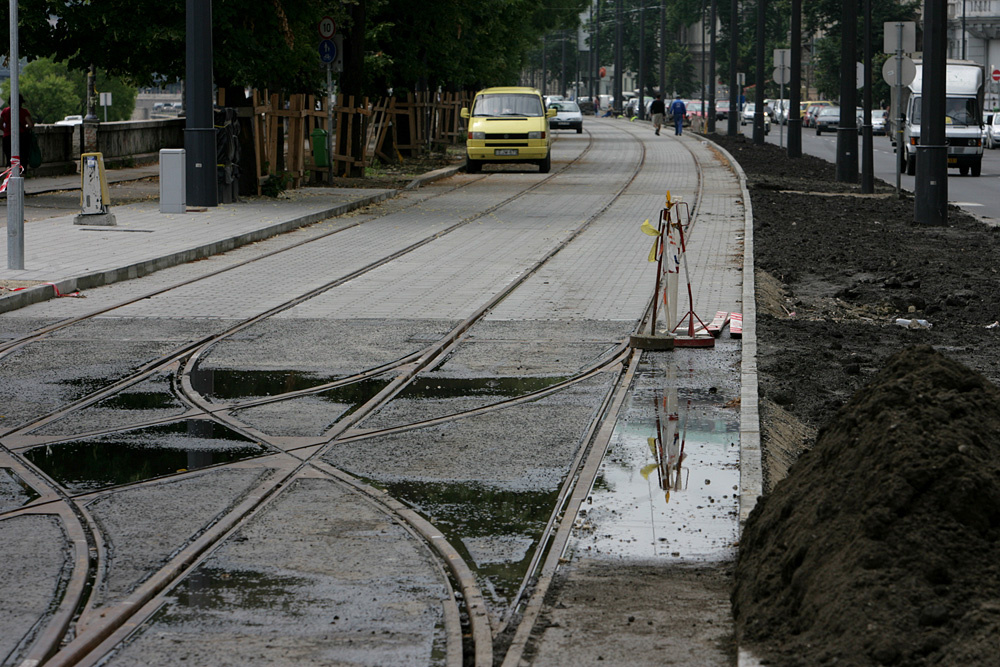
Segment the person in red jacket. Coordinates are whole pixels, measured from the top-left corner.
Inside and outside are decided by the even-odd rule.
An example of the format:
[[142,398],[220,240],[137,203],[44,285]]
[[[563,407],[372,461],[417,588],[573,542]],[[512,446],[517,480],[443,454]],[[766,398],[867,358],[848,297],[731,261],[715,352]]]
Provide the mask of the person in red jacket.
[[[29,152],[29,133],[34,125],[30,112],[26,109],[23,97],[19,95],[20,134],[19,138],[21,163],[24,168],[27,164],[27,156]],[[4,153],[9,165],[11,154],[11,134],[12,130],[11,115],[11,109],[9,105],[0,112],[0,128],[3,134],[3,145]]]

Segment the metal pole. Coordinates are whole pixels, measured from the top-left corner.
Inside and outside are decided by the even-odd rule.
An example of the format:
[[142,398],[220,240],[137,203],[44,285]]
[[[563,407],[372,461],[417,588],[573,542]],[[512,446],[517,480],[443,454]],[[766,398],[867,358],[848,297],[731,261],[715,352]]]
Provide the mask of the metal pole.
[[791,61],[789,107],[787,114],[788,136],[788,157],[797,158],[802,156],[801,141],[801,67],[802,60],[801,29],[802,0],[792,0],[791,19]]
[[23,191],[23,180],[20,174],[20,115],[19,92],[19,54],[18,31],[18,0],[10,0],[9,6],[10,30],[10,57],[9,66],[10,70],[11,148],[10,165],[11,173],[7,186],[7,248],[8,268],[12,270],[24,270]]
[[840,109],[840,116],[837,133],[837,147],[836,180],[840,182],[856,183],[858,179],[858,169],[857,148],[858,144],[856,115],[857,99],[856,52],[857,4],[856,0],[842,0],[842,22]]
[[710,25],[710,55],[709,78],[708,119],[707,131],[710,133],[716,133],[716,50],[717,0],[711,0]]
[[615,50],[614,65],[615,69],[614,82],[614,105],[616,113],[622,113],[623,109],[622,103],[623,89],[623,43],[623,0],[617,0],[616,5],[615,34]]
[[327,136],[326,136],[328,168],[327,175],[327,183],[332,184],[334,175],[333,158],[333,108],[335,99],[332,80],[332,64],[327,62],[326,68],[327,104]]
[[738,0],[730,0],[730,32],[729,55],[729,107],[727,135],[734,138],[739,132],[738,119],[740,112],[739,102],[742,91],[739,90],[737,80],[737,61],[739,29],[739,21]]
[[966,34],[966,0],[962,0],[962,59],[965,60],[966,58],[966,41],[967,43]]
[[644,120],[644,98],[646,73],[645,44],[645,0],[640,0],[639,5],[639,67],[638,65],[639,86],[637,114],[639,120]]
[[872,25],[871,0],[864,0],[864,63],[862,145],[862,168],[861,191],[865,194],[874,193],[873,154],[873,131],[871,118],[872,98]]
[[218,198],[216,158],[216,132],[214,126],[212,90],[213,57],[212,44],[212,22],[211,3],[197,0],[186,0],[186,123],[184,133],[186,156],[186,204],[196,206],[218,206]]
[[924,44],[922,73],[921,124],[920,140],[916,150],[916,178],[914,186],[914,221],[919,224],[934,225],[943,225],[947,223],[948,178],[947,173],[947,150],[945,133],[947,26],[946,0],[925,0],[924,19]]
[[895,84],[896,114],[895,134],[896,156],[896,194],[897,198],[901,197],[901,176],[903,165],[903,112],[901,103],[902,99],[902,79],[901,66],[903,55],[903,35],[904,25],[901,21],[896,24],[897,30],[897,46],[895,58],[896,86]]
[[706,112],[706,60],[705,37],[706,9],[706,0],[702,0],[700,19],[701,47],[700,59],[701,61],[701,84],[700,88],[701,96],[700,95],[702,119],[704,120]]
[[547,82],[548,78],[547,65],[547,35],[543,35],[542,56],[542,78],[541,93],[543,97],[547,95]]
[[765,33],[767,4],[766,0],[758,0],[758,7],[756,41],[756,62],[755,85],[756,91],[755,110],[753,124],[753,144],[758,145],[763,145],[765,141],[764,111],[765,63]]
[[666,20],[666,5],[665,0],[661,0],[659,22],[659,88],[663,100],[667,99],[665,88],[666,83],[665,70]]
[[[786,68],[785,57],[785,52],[783,49],[779,51],[779,78],[780,82],[779,87],[779,96],[778,107],[784,103],[784,76]],[[777,118],[779,129],[779,148],[784,148],[784,125]],[[776,117],[779,112],[775,109]]]

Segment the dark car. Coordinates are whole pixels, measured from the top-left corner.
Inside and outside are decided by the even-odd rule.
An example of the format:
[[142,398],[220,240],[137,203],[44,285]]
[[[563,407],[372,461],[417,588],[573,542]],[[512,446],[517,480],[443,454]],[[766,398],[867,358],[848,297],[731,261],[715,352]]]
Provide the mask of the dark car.
[[838,129],[840,120],[840,107],[832,106],[834,107],[822,107],[814,119],[814,122],[817,135],[821,135],[824,130],[829,131]]

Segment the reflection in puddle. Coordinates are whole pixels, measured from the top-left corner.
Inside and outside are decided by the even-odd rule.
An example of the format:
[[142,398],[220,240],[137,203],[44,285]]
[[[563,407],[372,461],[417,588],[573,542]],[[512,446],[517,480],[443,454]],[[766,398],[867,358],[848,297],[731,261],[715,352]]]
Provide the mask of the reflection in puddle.
[[22,479],[12,470],[8,468],[0,468],[0,512],[30,503],[40,497],[39,493]]
[[445,377],[418,377],[400,393],[399,398],[410,399],[437,399],[482,396],[516,397],[542,390],[566,380],[568,376],[528,377],[443,378]]
[[33,448],[25,452],[25,457],[37,465],[71,492],[82,492],[141,481],[186,470],[258,456],[266,452],[264,447],[220,424],[204,420],[184,420],[175,423]]
[[590,497],[577,519],[574,548],[578,555],[593,557],[664,557],[684,561],[707,561],[731,558],[738,533],[739,440],[738,413],[700,396],[704,392],[683,390],[686,395],[684,408],[679,408],[676,374],[669,368],[666,377],[646,373],[638,376],[619,420]]
[[[217,402],[222,401],[268,397],[314,388],[342,379],[335,376],[324,376],[302,371],[210,370],[197,369],[191,376],[192,386],[209,399]],[[382,377],[367,379],[332,388],[315,394],[330,402],[358,406],[370,400],[390,382],[390,378]]]
[[448,542],[456,548],[473,569],[491,610],[498,616],[505,611],[520,587],[558,496],[558,490],[539,492],[523,492],[491,488],[476,484],[407,482],[383,485],[390,495],[413,506],[447,537]]
[[[176,606],[189,609],[204,609],[218,611],[229,609],[253,609],[276,610],[302,606],[302,591],[308,589],[310,583],[307,579],[249,570],[235,570],[201,567],[183,580],[172,592]],[[157,614],[159,620],[169,624],[172,620],[166,607]]]

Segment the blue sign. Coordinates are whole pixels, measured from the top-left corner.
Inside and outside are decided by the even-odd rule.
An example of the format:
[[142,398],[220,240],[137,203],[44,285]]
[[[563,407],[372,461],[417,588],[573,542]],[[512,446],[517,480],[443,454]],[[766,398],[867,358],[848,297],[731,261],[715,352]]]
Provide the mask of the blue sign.
[[323,39],[319,45],[319,52],[322,62],[327,63],[331,63],[336,60],[337,50],[335,43],[329,39]]

